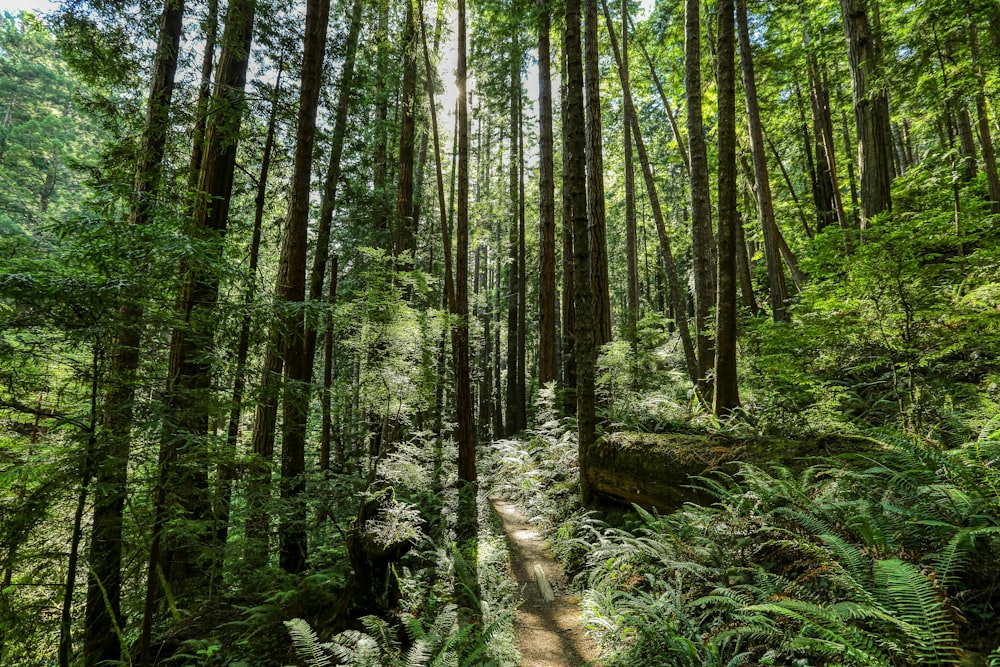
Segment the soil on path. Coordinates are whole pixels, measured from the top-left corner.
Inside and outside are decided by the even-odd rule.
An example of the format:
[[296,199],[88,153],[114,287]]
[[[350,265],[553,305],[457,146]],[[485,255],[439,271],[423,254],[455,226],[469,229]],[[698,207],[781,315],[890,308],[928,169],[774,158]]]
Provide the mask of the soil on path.
[[[501,519],[511,555],[511,566],[522,600],[514,621],[515,645],[522,657],[521,667],[578,667],[596,664],[597,650],[583,629],[578,599],[562,593],[566,588],[563,575],[557,562],[548,554],[541,536],[514,506],[500,498],[491,498],[491,503]],[[536,568],[540,568],[552,586],[555,597],[551,602],[546,602],[536,580]]]

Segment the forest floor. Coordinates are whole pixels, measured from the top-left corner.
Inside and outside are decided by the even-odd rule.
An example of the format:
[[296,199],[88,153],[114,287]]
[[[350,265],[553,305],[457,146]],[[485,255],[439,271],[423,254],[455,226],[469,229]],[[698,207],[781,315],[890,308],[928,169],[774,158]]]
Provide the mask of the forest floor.
[[[511,556],[511,568],[520,593],[521,602],[514,621],[515,645],[522,657],[521,667],[578,667],[597,664],[597,649],[583,628],[579,599],[570,595],[560,566],[548,553],[542,538],[515,506],[494,496],[490,501],[502,521]],[[546,601],[538,581],[538,569],[551,584],[554,600]]]

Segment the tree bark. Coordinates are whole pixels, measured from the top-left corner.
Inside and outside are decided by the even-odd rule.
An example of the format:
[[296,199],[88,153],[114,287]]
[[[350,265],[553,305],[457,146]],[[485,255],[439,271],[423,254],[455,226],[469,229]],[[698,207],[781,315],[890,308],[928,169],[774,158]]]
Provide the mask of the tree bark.
[[562,186],[561,190],[562,216],[562,310],[563,314],[562,341],[562,369],[563,413],[567,416],[575,413],[576,405],[575,314],[574,295],[574,263],[571,190],[569,160],[570,155],[567,116],[569,99],[567,83],[566,56],[564,49],[562,56],[562,72],[561,111],[563,148],[562,153]]
[[538,39],[539,135],[539,239],[540,250],[539,271],[539,373],[538,382],[540,388],[558,379],[558,370],[556,356],[556,321],[555,214],[553,115],[550,63],[550,12],[547,0],[539,0]]
[[[329,471],[331,463],[332,417],[332,388],[335,370],[333,355],[335,336],[333,313],[329,313],[326,318],[324,337],[324,371],[321,398],[321,431],[319,467],[321,471]],[[336,305],[338,274],[338,256],[333,254],[330,261],[330,276],[327,303],[331,309]],[[344,463],[343,439],[338,438],[334,459],[338,467]]]
[[691,220],[695,308],[695,325],[697,340],[697,359],[698,363],[697,386],[703,396],[708,396],[710,388],[709,375],[714,368],[714,351],[710,323],[711,309],[715,302],[714,234],[712,229],[708,156],[703,124],[701,79],[700,0],[685,0],[685,88],[687,95],[687,126],[690,145],[691,173]]
[[307,557],[306,508],[300,497],[305,490],[305,434],[309,403],[308,384],[311,378],[311,364],[307,366],[304,313],[297,306],[305,301],[306,291],[307,249],[313,150],[325,52],[330,0],[307,0],[296,145],[288,211],[281,249],[281,262],[286,265],[285,282],[276,284],[276,296],[285,308],[282,346],[284,360],[283,415],[281,473],[281,497],[287,503],[279,524],[280,567],[287,572],[298,573],[305,570]]
[[[737,297],[736,228],[739,223],[737,206],[736,121],[735,98],[735,37],[733,0],[720,0],[718,5],[717,56],[718,118],[718,261],[715,346],[715,379],[713,413],[717,416],[726,416],[740,405],[737,377]],[[742,32],[745,26],[745,0],[738,0],[741,25],[741,59],[745,68],[750,56],[749,49],[744,51]],[[745,85],[748,107],[752,88]]]
[[976,102],[977,118],[984,168],[986,172],[991,205],[991,213],[1000,215],[1000,176],[998,176],[995,150],[989,120],[989,116],[985,93],[984,72],[981,61],[978,33],[975,17],[970,15],[969,35],[972,59],[976,80]]
[[506,400],[506,436],[512,436],[521,429],[521,403],[519,389],[519,319],[520,271],[519,252],[519,166],[518,117],[521,87],[520,74],[521,55],[517,39],[515,26],[511,41],[509,81],[509,159],[508,163],[509,183],[509,214],[508,219],[509,263],[507,267],[507,377]]
[[526,224],[525,185],[524,171],[525,167],[524,154],[523,99],[520,85],[518,85],[518,142],[519,146],[518,175],[518,248],[517,257],[519,281],[518,286],[518,306],[517,311],[518,325],[517,348],[517,379],[519,431],[527,428],[527,397],[526,334],[527,330],[526,317],[527,309]]
[[[587,452],[594,439],[595,428],[594,360],[593,283],[591,277],[591,238],[588,222],[586,143],[584,115],[584,67],[582,61],[580,27],[580,0],[567,0],[565,7],[564,49],[567,60],[567,98],[563,129],[568,153],[568,172],[566,178],[569,194],[573,239],[573,249],[575,325],[574,355],[576,363],[576,406],[577,410],[579,471],[582,502],[586,505],[592,501],[587,472]],[[590,3],[596,0],[585,0]]]
[[[202,438],[207,434],[211,387],[211,365],[214,325],[213,318],[221,277],[212,271],[189,266],[183,268],[183,286],[177,303],[182,322],[173,331],[164,408],[165,426],[161,441],[159,478],[157,482],[150,557],[147,572],[146,595],[139,647],[139,663],[145,667],[149,664],[153,616],[158,598],[161,546],[166,541],[168,547],[162,559],[167,581],[173,584],[182,583],[197,571],[197,542],[205,541],[201,535],[165,535],[169,507],[179,507],[183,516],[199,520],[207,519],[210,511]],[[212,246],[210,253],[218,260],[227,228],[240,126],[244,109],[244,92],[256,7],[256,0],[233,0],[228,9],[210,122],[206,131],[205,151],[200,170],[192,228],[194,234]],[[175,599],[183,599],[186,592],[174,584]],[[180,492],[168,505],[168,489]]]
[[777,238],[777,229],[775,221],[760,114],[747,20],[746,0],[736,0],[736,10],[744,87],[759,212],[763,231],[772,317],[775,322],[787,321],[786,301],[788,297]]
[[[635,182],[632,141],[630,120],[626,117],[623,122],[624,144],[626,254],[627,292],[627,323],[628,337],[634,360],[638,352],[638,330],[639,308],[635,190]],[[622,0],[621,9],[622,13],[621,76],[623,91],[630,86],[628,44],[628,0]],[[655,77],[655,72],[650,62],[651,71]],[[656,82],[659,87],[658,76]]]
[[235,459],[242,412],[242,406],[246,383],[246,371],[252,322],[251,311],[257,288],[257,274],[267,187],[274,145],[281,81],[284,64],[282,59],[279,64],[273,92],[255,199],[255,211],[248,266],[249,281],[244,298],[244,310],[237,350],[235,375],[227,434],[226,457],[220,477],[220,493],[216,505],[216,542],[224,546],[228,538],[230,507],[233,483],[236,477],[235,467],[231,462]]
[[881,74],[881,55],[870,25],[866,0],[841,0],[845,31],[848,47],[855,115],[858,138],[858,157],[861,185],[861,229],[866,229],[873,217],[891,210],[892,153],[889,120],[888,99],[878,80]]
[[607,227],[606,223],[602,134],[603,130],[601,118],[598,23],[598,0],[584,0],[584,86],[586,121],[587,212],[590,228],[590,278],[592,282],[595,354],[599,354],[601,346],[611,341],[611,312],[608,269]]
[[[121,646],[115,629],[121,626],[122,542],[123,515],[127,491],[127,479],[144,313],[144,308],[136,295],[119,310],[116,337],[110,361],[111,378],[104,404],[101,434],[94,444],[93,516],[90,534],[83,657],[86,667],[121,660]],[[162,13],[156,53],[154,57],[141,151],[135,173],[134,192],[129,221],[131,225],[144,226],[149,224],[161,174],[177,67],[184,9],[184,3],[166,0]]]
[[469,210],[469,126],[467,92],[467,60],[466,5],[465,0],[458,0],[458,49],[456,75],[458,91],[458,168],[456,230],[456,314],[457,348],[455,358],[455,370],[458,434],[458,478],[467,483],[475,483],[477,478],[475,428],[473,421],[469,366],[468,341],[468,298],[467,291]]
[[[416,123],[416,89],[417,61],[415,45],[415,21],[412,0],[406,0],[405,18],[401,43],[403,58],[402,98],[399,143],[399,171],[397,179],[396,214],[393,236],[393,254],[396,259],[396,269],[402,271],[412,270],[416,233],[412,217],[414,182],[414,166]],[[404,287],[404,295],[408,297],[410,290]]]

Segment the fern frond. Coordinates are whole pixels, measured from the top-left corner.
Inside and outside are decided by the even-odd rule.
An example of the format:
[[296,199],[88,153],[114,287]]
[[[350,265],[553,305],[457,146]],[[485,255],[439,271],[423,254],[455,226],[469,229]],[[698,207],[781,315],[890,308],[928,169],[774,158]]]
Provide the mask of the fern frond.
[[875,562],[875,578],[878,591],[884,598],[884,604],[893,611],[901,623],[897,626],[914,634],[908,638],[914,647],[914,654],[922,664],[952,664],[956,659],[958,648],[957,631],[949,609],[942,593],[925,574],[912,565],[897,559],[891,559]]
[[329,667],[331,663],[328,646],[320,642],[318,637],[308,622],[300,618],[295,618],[284,623],[292,639],[298,657],[310,667]]

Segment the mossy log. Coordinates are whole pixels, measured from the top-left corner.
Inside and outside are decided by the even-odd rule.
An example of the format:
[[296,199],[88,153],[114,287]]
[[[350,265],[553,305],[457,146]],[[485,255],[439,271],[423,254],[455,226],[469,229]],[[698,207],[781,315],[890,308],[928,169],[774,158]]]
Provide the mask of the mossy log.
[[594,443],[588,451],[588,476],[593,492],[604,499],[627,505],[635,504],[662,512],[672,512],[687,503],[708,504],[714,501],[710,496],[690,487],[695,483],[692,478],[720,470],[734,472],[737,463],[744,462],[762,466],[777,464],[795,468],[803,468],[825,458],[844,453],[874,451],[880,444],[867,438],[841,435],[828,435],[798,440],[771,438],[740,439],[718,434],[662,434],[631,432],[618,432],[606,435]]

